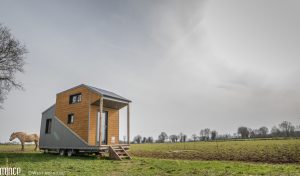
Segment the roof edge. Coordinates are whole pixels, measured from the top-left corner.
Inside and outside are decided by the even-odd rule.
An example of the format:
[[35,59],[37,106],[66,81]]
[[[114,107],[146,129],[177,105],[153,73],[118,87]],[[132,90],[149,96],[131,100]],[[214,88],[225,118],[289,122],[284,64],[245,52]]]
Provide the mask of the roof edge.
[[130,100],[125,100],[123,99],[110,96],[105,95],[102,97],[105,97],[109,99],[112,99],[117,101],[121,101],[129,103],[133,102]]
[[42,112],[42,114],[46,113],[48,111],[54,107],[55,107],[56,104],[54,104]]
[[85,84],[80,84],[80,85],[73,87],[58,93],[55,95],[61,94],[66,92],[80,87],[84,87],[93,92],[101,96],[106,97],[112,98],[117,100],[121,100],[129,103],[133,102],[130,100],[125,98],[125,99],[118,98],[106,95],[104,95],[99,92],[95,90],[94,90],[92,86],[89,86]]
[[71,90],[75,89],[79,87],[82,87],[83,86],[88,88],[89,87],[84,84],[80,84],[80,85],[75,86],[66,90],[60,92],[56,94],[56,95],[64,93]]

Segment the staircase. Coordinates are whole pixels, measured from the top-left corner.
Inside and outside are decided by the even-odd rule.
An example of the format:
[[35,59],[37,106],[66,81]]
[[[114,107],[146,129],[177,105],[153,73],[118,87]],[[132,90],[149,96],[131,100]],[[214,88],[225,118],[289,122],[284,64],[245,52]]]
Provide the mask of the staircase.
[[115,146],[109,146],[109,157],[112,159],[119,160],[128,159],[132,159],[130,155],[128,153],[123,147],[118,145],[113,145]]

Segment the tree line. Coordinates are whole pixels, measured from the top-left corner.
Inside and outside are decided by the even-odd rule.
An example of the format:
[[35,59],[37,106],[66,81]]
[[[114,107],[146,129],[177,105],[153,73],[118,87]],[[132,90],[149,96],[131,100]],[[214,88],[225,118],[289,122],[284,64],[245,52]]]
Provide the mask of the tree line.
[[209,128],[201,129],[198,134],[193,134],[189,137],[183,133],[167,135],[167,132],[161,132],[155,141],[153,137],[143,137],[140,135],[136,135],[131,143],[156,143],[173,142],[171,143],[180,142],[186,142],[205,141],[218,140],[237,139],[260,138],[265,138],[288,137],[300,137],[300,125],[296,126],[291,123],[292,122],[284,121],[277,125],[278,126],[274,126],[270,129],[264,126],[257,129],[253,129],[245,126],[238,127],[237,132],[233,134],[218,134],[216,130],[212,130]]

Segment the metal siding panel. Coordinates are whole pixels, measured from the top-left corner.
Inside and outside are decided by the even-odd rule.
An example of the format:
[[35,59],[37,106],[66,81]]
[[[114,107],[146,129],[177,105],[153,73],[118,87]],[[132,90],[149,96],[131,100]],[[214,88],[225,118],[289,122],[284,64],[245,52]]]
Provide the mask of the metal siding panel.
[[[42,114],[41,128],[40,131],[40,143],[39,141],[40,148],[54,148],[58,149],[63,148],[82,149],[97,148],[94,146],[88,146],[84,141],[74,134],[73,133],[70,129],[66,128],[67,127],[55,117],[55,106],[53,106],[50,108]],[[45,134],[46,120],[47,119],[52,119],[51,129],[51,133],[49,134]]]
[[85,86],[103,95],[104,96],[111,98],[114,98],[122,100],[127,102],[131,102],[131,100],[125,98],[112,92],[98,88],[86,85]]

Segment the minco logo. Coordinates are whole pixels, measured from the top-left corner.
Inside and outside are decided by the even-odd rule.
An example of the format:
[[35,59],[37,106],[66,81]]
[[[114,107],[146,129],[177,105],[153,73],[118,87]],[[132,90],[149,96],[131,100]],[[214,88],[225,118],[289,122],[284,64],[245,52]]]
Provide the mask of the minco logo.
[[17,175],[21,173],[21,168],[11,167],[13,168],[9,167],[7,167],[1,168],[0,166],[0,176],[3,175],[8,176],[13,175]]

